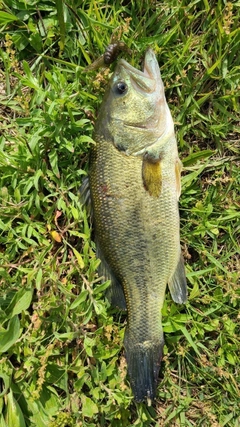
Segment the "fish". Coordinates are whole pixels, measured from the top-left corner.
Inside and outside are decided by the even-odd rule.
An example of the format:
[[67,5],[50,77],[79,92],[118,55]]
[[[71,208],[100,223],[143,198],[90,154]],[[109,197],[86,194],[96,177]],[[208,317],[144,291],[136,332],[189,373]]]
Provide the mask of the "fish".
[[158,63],[153,50],[149,48],[145,54],[143,72],[134,67],[123,59],[119,60],[107,87],[96,121],[94,133],[94,144],[90,152],[88,185],[84,184],[86,192],[90,194],[97,256],[101,261],[99,274],[112,282],[107,295],[112,304],[127,310],[127,324],[124,337],[124,344],[129,379],[135,402],[146,402],[151,405],[156,396],[160,366],[163,353],[164,340],[161,314],[167,285],[174,302],[181,304],[187,301],[187,285],[183,258],[180,243],[179,199],[181,191],[181,162],[179,158],[173,120],[165,96],[164,88]]

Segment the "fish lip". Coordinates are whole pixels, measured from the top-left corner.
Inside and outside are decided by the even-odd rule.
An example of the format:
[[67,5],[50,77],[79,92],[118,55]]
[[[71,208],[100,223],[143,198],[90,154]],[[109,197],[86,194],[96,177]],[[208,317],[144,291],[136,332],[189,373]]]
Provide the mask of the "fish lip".
[[120,59],[118,63],[118,65],[122,66],[125,69],[132,74],[135,74],[140,76],[143,77],[143,76],[146,77],[146,76],[149,77],[149,74],[146,74],[144,70],[143,71],[139,70],[131,65],[126,61],[124,59]]
[[146,77],[152,80],[154,77],[151,72],[149,64],[153,57],[155,57],[153,50],[150,48],[149,47],[146,51],[145,55],[144,60],[143,70],[140,70],[134,67],[127,62],[127,61],[122,58],[118,61],[118,64],[127,70],[132,74],[134,74],[138,75],[142,77]]
[[127,123],[129,122],[125,123],[122,123],[122,120],[111,116],[111,120],[115,121],[113,122],[118,122],[125,127],[129,127],[137,129],[140,129],[144,131],[145,130],[149,130],[149,128],[145,125],[141,123]]
[[139,123],[124,123],[124,127],[130,127],[143,130],[147,130],[148,129],[147,126]]
[[111,116],[111,120],[118,124],[118,123],[122,125],[124,127],[130,127],[136,129],[141,129],[143,131],[150,131],[155,129],[154,126],[151,127],[144,124],[140,122],[137,123],[125,122],[123,124],[122,120],[117,118],[113,116]]

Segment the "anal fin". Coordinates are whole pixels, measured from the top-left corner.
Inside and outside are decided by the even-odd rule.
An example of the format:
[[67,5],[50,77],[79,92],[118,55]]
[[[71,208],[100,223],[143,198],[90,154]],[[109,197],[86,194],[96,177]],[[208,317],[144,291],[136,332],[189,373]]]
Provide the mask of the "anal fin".
[[[124,310],[128,309],[127,308],[124,294],[123,289],[120,283],[114,275],[105,259],[105,258],[100,248],[99,242],[96,238],[96,253],[97,257],[101,260],[101,264],[98,268],[98,272],[99,276],[103,276],[105,281],[110,280],[111,284],[106,292],[106,296],[112,305],[116,306]],[[93,211],[92,207],[90,190],[89,177],[85,176],[82,181],[79,191],[80,191],[80,202],[85,205],[88,213],[93,221]]]
[[123,289],[120,283],[117,279],[107,263],[103,254],[101,250],[98,242],[96,241],[97,256],[101,261],[101,262],[98,268],[98,272],[99,276],[104,277],[104,280],[110,280],[111,282],[110,286],[107,288],[106,292],[106,296],[109,301],[112,305],[124,310],[128,309],[126,308],[126,302],[124,294]]
[[180,304],[185,303],[187,299],[187,284],[184,265],[184,262],[182,254],[181,254],[176,268],[174,273],[168,282],[168,285],[173,301]]
[[112,275],[111,276],[111,284],[106,291],[106,296],[107,298],[113,306],[117,307],[123,310],[125,310],[127,309],[126,302],[122,287],[118,280]]

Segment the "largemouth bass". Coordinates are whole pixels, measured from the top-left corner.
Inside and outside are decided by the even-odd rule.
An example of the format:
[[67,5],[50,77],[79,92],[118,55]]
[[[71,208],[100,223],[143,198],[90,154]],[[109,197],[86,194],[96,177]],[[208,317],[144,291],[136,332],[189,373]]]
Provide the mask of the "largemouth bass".
[[107,89],[97,119],[94,138],[97,143],[91,151],[89,176],[97,254],[101,260],[101,273],[111,280],[110,296],[112,303],[127,309],[128,318],[124,341],[129,377],[135,400],[150,402],[155,396],[164,342],[161,315],[167,283],[174,302],[185,303],[187,295],[186,281],[180,245],[178,200],[180,195],[180,183],[181,163],[179,159],[172,117],[165,98],[163,85],[157,60],[152,50],[146,52],[143,71],[139,71],[122,59],[118,63]]

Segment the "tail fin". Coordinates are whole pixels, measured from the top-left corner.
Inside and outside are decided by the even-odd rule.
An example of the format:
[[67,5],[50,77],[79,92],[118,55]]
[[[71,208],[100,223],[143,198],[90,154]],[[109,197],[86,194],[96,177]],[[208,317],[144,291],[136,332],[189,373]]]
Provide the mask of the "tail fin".
[[154,398],[156,393],[158,377],[162,356],[164,341],[160,342],[145,341],[140,343],[136,343],[130,340],[128,336],[125,336],[124,345],[125,343],[126,356],[131,387],[134,395],[135,401],[139,402],[146,401],[149,405]]

